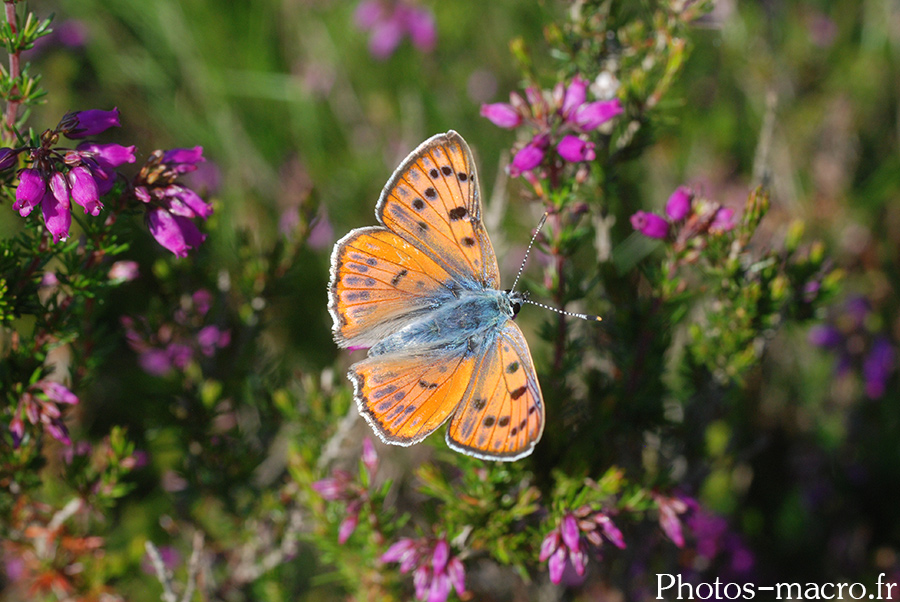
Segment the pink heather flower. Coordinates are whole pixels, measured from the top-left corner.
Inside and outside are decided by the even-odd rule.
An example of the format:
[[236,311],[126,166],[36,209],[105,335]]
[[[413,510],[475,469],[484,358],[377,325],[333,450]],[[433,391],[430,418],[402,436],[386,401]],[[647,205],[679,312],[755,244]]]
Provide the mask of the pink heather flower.
[[187,257],[189,250],[197,247],[205,240],[206,235],[201,233],[194,223],[188,218],[173,214],[159,207],[152,207],[147,214],[147,222],[150,232],[159,244],[179,257]]
[[378,456],[371,438],[367,436],[364,439],[362,445],[362,461],[370,474],[374,474],[376,471],[378,463]]
[[197,164],[206,161],[202,154],[203,151],[202,146],[196,146],[192,148],[177,148],[168,150],[163,153],[161,163],[171,170],[178,174],[185,174],[196,170],[198,166]]
[[201,351],[205,356],[210,357],[214,354],[216,349],[226,347],[230,341],[230,332],[225,330],[220,330],[216,325],[208,325],[200,330],[197,335],[197,341]]
[[669,223],[663,218],[655,214],[642,211],[639,211],[631,216],[630,220],[633,227],[642,234],[650,238],[663,239],[667,237],[669,229]]
[[460,559],[451,555],[449,544],[443,537],[433,544],[427,540],[414,540],[403,538],[392,545],[381,557],[382,562],[399,562],[401,573],[413,572],[413,581],[417,599],[432,602],[445,602],[452,587],[461,597],[465,591],[465,574],[464,567]]
[[67,240],[72,219],[70,210],[69,191],[65,176],[59,172],[54,172],[51,177],[49,189],[45,193],[41,202],[43,216],[46,228],[53,237],[53,243]]
[[621,531],[614,525],[609,517],[602,513],[598,513],[592,517],[593,521],[600,526],[604,536],[614,545],[620,549],[625,549],[626,545]]
[[166,351],[162,349],[151,348],[143,351],[139,352],[138,362],[140,366],[144,371],[153,376],[164,376],[172,370],[172,364]]
[[372,55],[379,59],[386,59],[396,50],[405,35],[409,35],[414,46],[424,52],[429,52],[433,49],[436,39],[436,27],[433,13],[423,8],[415,6],[401,0],[392,4],[377,0],[365,0],[358,5],[354,17],[356,26],[361,30],[370,32],[369,49]]
[[559,525],[547,534],[542,543],[539,558],[540,562],[547,561],[550,578],[553,583],[557,584],[561,582],[566,565],[569,561],[573,566],[578,576],[584,576],[588,559],[580,544],[581,538],[581,531],[576,517],[572,513],[567,513]]
[[99,194],[97,185],[92,173],[88,168],[82,165],[71,169],[68,174],[68,182],[71,189],[71,199],[83,208],[85,214],[89,213],[93,216],[98,216],[103,206],[99,200]]
[[661,495],[654,495],[659,511],[659,522],[662,529],[669,538],[680,548],[684,548],[684,539],[681,522],[678,516],[687,512],[688,506],[682,499],[675,497],[668,498]]
[[667,202],[665,209],[667,216],[673,221],[679,221],[683,219],[690,213],[693,197],[693,193],[691,189],[685,186],[681,186],[674,191],[670,196]]
[[77,149],[82,158],[90,168],[100,196],[104,195],[112,189],[116,180],[116,168],[126,163],[135,163],[135,146],[124,146],[112,143],[106,144],[100,144],[89,142],[85,142],[78,145]]
[[212,205],[207,203],[198,195],[194,191],[179,185],[172,185],[159,191],[158,198],[168,205],[169,212],[189,218],[200,217],[205,220],[213,213]]
[[575,111],[581,107],[585,103],[586,97],[586,93],[588,82],[577,75],[566,89],[561,108],[561,113],[566,119],[574,115]]
[[865,390],[868,397],[874,399],[880,398],[885,394],[887,382],[896,367],[896,358],[893,346],[886,337],[882,336],[875,340],[868,354],[863,361],[862,372],[865,383]]
[[506,129],[512,129],[522,124],[522,117],[511,104],[503,103],[494,103],[492,104],[483,104],[480,110],[480,114],[497,126]]
[[36,169],[30,168],[22,169],[19,175],[19,184],[16,190],[16,201],[13,206],[13,209],[18,211],[22,217],[28,216],[31,212],[42,200],[47,187],[46,182],[40,172]]
[[120,283],[135,280],[139,275],[139,267],[137,262],[129,260],[121,260],[113,263],[108,273],[108,278],[115,282]]
[[348,516],[340,523],[338,534],[338,543],[343,544],[346,542],[355,530],[359,521],[359,512],[361,504],[357,503],[352,503],[347,507]]
[[524,173],[532,170],[539,166],[543,160],[544,156],[543,144],[536,139],[528,143],[527,145],[517,152],[509,168],[509,172],[511,176],[516,177]]
[[566,134],[557,146],[557,151],[561,157],[567,161],[572,162],[591,161],[595,159],[596,155],[594,150],[595,146],[593,142],[588,142],[576,136]]
[[67,138],[74,139],[94,136],[111,127],[120,127],[118,108],[109,111],[97,110],[89,110],[71,113],[64,116],[61,122],[61,131]]
[[67,445],[71,444],[67,428],[62,421],[62,414],[58,404],[65,404],[74,405],[79,402],[78,397],[62,384],[44,379],[28,387],[19,400],[9,428],[13,439],[14,446],[18,447],[24,437],[24,426],[23,415],[33,425],[41,424],[50,435],[62,443]]
[[572,120],[581,130],[585,132],[592,131],[624,111],[624,110],[618,98],[607,101],[597,101],[582,105],[576,111]]
[[[326,211],[322,208],[315,219],[306,241],[307,246],[315,250],[322,250],[331,248],[334,242],[334,229]],[[294,214],[298,215],[295,209]]]
[[709,232],[720,233],[730,231],[735,227],[734,214],[734,209],[723,207],[718,209],[709,228]]
[[206,239],[191,219],[198,217],[206,220],[212,212],[212,206],[205,202],[193,191],[175,182],[176,178],[197,169],[197,164],[205,160],[202,156],[202,147],[198,146],[190,149],[174,149],[167,151],[155,151],[134,180],[133,191],[135,197],[148,205],[146,219],[150,232],[162,246],[180,257],[186,257],[189,250],[197,247]]
[[432,12],[424,8],[412,6],[406,6],[403,15],[407,31],[414,46],[421,51],[426,52],[432,51],[435,45],[437,37],[435,19]]

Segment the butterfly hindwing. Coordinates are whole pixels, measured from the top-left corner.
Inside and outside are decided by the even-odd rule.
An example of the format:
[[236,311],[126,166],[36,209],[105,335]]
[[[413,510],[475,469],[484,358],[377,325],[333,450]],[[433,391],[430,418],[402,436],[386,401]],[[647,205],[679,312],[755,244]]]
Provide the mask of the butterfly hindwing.
[[526,340],[518,326],[510,320],[486,349],[475,374],[475,381],[464,401],[454,414],[446,433],[447,444],[453,449],[484,459],[511,461],[529,455],[542,435],[544,420],[544,408],[541,391]]
[[425,252],[460,278],[492,288],[499,288],[499,272],[493,248],[481,221],[480,189],[473,158],[466,142],[454,130],[430,138],[409,155],[391,177],[384,189],[376,209],[377,218],[389,229]]
[[356,398],[360,412],[384,441],[395,444],[408,445],[419,442],[445,422],[464,396],[472,377],[477,358],[471,354],[460,353],[450,355],[438,352],[417,354],[400,354],[379,356],[361,361],[351,367],[349,376],[354,385]]
[[332,258],[332,270],[329,288],[329,309],[333,317],[335,338],[340,345],[370,347],[449,294],[447,285],[453,278],[430,257],[408,244],[397,235],[380,227],[355,229],[336,244]]

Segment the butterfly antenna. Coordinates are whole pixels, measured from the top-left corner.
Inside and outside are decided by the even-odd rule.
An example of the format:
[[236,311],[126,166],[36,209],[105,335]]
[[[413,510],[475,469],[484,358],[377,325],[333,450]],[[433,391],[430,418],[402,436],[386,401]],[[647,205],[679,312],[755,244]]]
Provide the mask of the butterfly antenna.
[[601,316],[566,311],[538,302],[525,298],[522,302],[533,305],[558,313],[568,316],[578,318],[589,321],[602,321]]
[[541,218],[538,224],[526,250],[526,252],[515,279],[510,290],[514,291],[519,280],[524,270],[528,257],[537,237],[546,221],[548,216],[546,211]]

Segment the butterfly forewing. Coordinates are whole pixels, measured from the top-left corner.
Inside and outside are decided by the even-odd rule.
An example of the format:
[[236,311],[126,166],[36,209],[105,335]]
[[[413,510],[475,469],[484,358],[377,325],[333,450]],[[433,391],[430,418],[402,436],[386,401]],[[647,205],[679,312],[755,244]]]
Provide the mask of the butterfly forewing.
[[475,382],[464,402],[453,416],[446,434],[448,444],[455,449],[484,459],[513,460],[530,454],[542,434],[544,421],[544,408],[540,388],[525,338],[518,326],[510,320],[485,352],[475,375]]
[[450,355],[438,353],[427,353],[420,355],[413,354],[381,356],[364,360],[352,366],[349,375],[353,382],[360,411],[384,441],[401,445],[409,445],[420,441],[444,423],[462,399],[471,381],[477,358],[469,354]]
[[479,185],[473,159],[466,143],[455,131],[433,137],[425,142],[404,161],[386,185],[376,210],[377,217],[385,226],[428,254],[438,262],[465,281],[495,288],[499,287],[499,275],[497,263],[490,241],[482,225]]
[[370,347],[402,326],[416,315],[436,303],[449,292],[447,285],[453,278],[432,259],[407,243],[397,235],[380,227],[355,229],[336,245],[332,260],[332,277],[329,290],[329,309],[333,316],[335,336],[339,344]]

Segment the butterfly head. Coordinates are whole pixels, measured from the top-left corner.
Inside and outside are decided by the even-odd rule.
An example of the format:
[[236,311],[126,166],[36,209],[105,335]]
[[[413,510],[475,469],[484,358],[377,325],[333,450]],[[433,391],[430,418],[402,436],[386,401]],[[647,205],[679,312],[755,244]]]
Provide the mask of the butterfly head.
[[509,316],[511,318],[515,318],[521,309],[522,304],[528,302],[528,297],[527,293],[510,290],[505,290],[503,297],[505,304],[504,308]]

